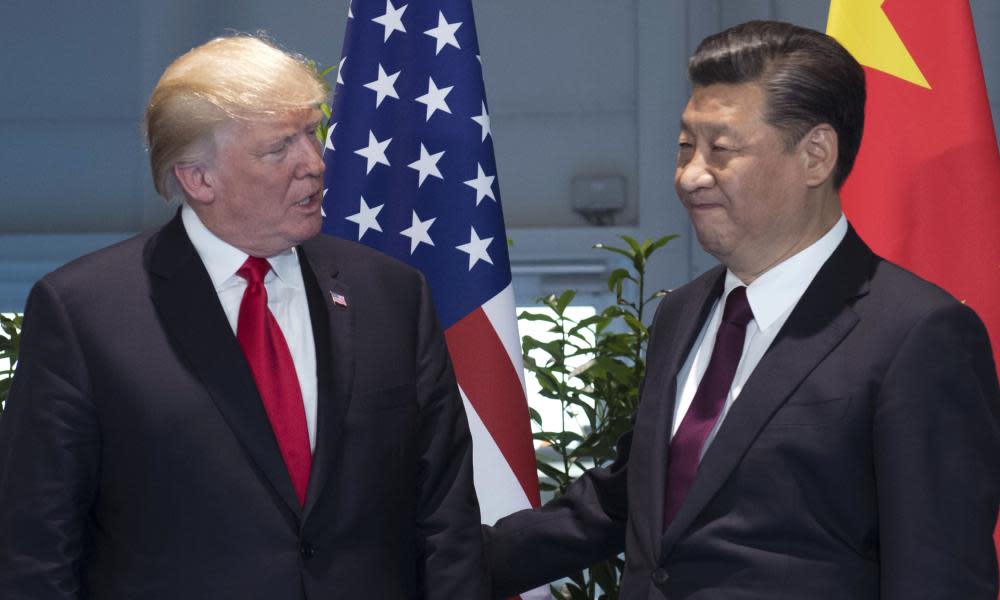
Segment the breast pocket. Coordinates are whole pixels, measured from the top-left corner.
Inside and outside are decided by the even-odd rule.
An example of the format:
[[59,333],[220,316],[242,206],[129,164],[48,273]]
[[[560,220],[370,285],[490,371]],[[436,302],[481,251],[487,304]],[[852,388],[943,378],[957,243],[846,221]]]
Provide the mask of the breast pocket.
[[811,426],[826,425],[836,423],[843,419],[851,402],[851,397],[839,397],[837,398],[811,398],[807,400],[792,398],[781,407],[770,421],[770,426]]

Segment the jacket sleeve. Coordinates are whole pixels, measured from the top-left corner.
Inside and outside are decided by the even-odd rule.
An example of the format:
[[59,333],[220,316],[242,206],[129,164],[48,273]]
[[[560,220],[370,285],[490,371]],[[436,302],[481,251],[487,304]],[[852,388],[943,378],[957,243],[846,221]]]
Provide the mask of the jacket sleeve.
[[82,557],[87,544],[89,511],[94,501],[99,465],[99,430],[83,351],[78,342],[70,317],[55,289],[43,279],[35,285],[27,301],[19,361],[4,415],[0,419],[0,595],[6,600],[81,598]]
[[417,343],[417,392],[420,404],[417,527],[422,554],[422,577],[423,597],[429,600],[482,599],[488,595],[483,558],[479,507],[473,481],[472,458],[472,442],[464,407],[458,388],[443,335],[439,328],[427,285],[421,276],[420,304]]
[[874,449],[879,518],[881,597],[886,600],[949,598],[995,600],[997,596],[997,567],[992,536],[1000,503],[1000,395],[987,333],[971,309],[957,304],[927,315],[911,329],[894,357],[880,389],[874,415]]
[[565,494],[536,509],[526,509],[500,519],[493,527],[483,526],[494,598],[503,598],[535,588],[615,556],[624,550],[628,509],[627,492],[627,465],[632,435],[631,430],[618,441],[616,461],[608,467],[590,469],[573,482]]

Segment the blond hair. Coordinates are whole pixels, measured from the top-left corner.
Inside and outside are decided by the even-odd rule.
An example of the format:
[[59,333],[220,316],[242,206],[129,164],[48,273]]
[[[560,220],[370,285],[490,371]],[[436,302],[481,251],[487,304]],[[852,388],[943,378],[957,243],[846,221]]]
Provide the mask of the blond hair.
[[286,52],[259,36],[236,35],[217,38],[191,50],[177,59],[166,69],[153,91],[145,112],[144,129],[154,184],[158,193],[166,199],[178,198],[182,192],[174,173],[174,165],[210,160],[215,153],[215,133],[226,123],[264,119],[298,110],[315,108],[327,98],[327,84],[304,57]]

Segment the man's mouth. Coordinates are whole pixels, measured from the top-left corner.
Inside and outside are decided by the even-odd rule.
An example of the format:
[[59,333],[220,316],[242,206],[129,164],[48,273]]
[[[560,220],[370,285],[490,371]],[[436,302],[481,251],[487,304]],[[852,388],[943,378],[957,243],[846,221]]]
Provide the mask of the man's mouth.
[[314,202],[321,202],[322,198],[322,194],[320,190],[310,195],[303,198],[299,201],[294,204],[297,206],[308,206]]

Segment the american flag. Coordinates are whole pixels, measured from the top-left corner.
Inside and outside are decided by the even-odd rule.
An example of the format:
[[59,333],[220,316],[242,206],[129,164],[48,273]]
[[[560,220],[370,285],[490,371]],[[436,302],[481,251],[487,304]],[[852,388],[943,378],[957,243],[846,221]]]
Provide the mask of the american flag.
[[431,287],[473,433],[475,478],[484,522],[489,523],[516,510],[540,504],[526,398],[512,284],[490,123],[470,0],[395,0],[354,0],[350,9],[325,149],[325,232],[368,245],[422,270]]

